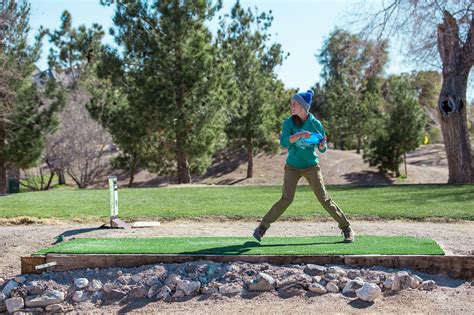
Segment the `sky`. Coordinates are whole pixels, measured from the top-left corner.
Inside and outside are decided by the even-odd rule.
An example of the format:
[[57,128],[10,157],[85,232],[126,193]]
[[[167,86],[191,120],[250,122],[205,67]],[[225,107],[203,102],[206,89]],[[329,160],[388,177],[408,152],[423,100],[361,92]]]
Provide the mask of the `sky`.
[[[351,13],[360,1],[355,0],[241,0],[241,6],[246,7],[258,7],[259,12],[271,10],[274,18],[271,30],[273,39],[281,44],[284,51],[291,54],[277,70],[278,77],[282,80],[287,88],[296,88],[305,90],[313,86],[316,82],[320,82],[320,76],[321,68],[315,56],[320,50],[325,39],[327,39],[330,33],[338,27],[348,29],[348,21],[352,18]],[[71,13],[74,27],[84,24],[89,27],[94,23],[102,24],[107,34],[104,42],[113,43],[112,39],[108,34],[108,30],[112,25],[113,7],[105,7],[100,5],[98,0],[30,0],[32,7],[30,21],[32,32],[31,39],[41,25],[50,29],[57,29],[60,25],[60,17],[63,11],[67,10]],[[397,43],[391,43],[389,64],[386,69],[386,74],[392,74],[404,72],[411,72],[413,68],[400,52]],[[47,53],[49,49],[49,44],[45,43],[41,60],[37,64],[40,69],[45,70],[47,66]],[[224,7],[217,15],[229,13],[236,0],[224,0]],[[209,26],[214,33],[217,29],[217,21],[212,21]]]

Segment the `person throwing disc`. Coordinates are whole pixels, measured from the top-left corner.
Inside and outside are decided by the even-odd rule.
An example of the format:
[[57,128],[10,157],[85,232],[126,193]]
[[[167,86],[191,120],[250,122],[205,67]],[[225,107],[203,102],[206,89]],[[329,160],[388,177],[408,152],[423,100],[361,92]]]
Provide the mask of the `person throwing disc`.
[[290,205],[293,201],[298,181],[302,177],[306,178],[316,197],[324,208],[338,224],[342,234],[344,242],[353,242],[355,235],[345,215],[340,208],[331,198],[326,190],[318,161],[318,156],[315,151],[316,147],[321,154],[327,151],[327,140],[322,123],[312,115],[309,111],[313,95],[313,91],[309,90],[307,92],[299,93],[292,96],[290,105],[291,109],[291,116],[285,120],[284,119],[280,141],[281,146],[288,149],[288,154],[284,170],[284,179],[281,199],[275,203],[263,218],[261,222],[252,235],[259,241],[260,241],[272,223],[276,221]]

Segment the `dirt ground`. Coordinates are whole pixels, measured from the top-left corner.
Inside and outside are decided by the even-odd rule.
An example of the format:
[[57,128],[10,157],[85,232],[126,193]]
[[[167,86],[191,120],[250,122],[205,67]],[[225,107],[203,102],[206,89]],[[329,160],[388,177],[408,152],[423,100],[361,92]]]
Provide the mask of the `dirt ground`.
[[[474,313],[474,287],[471,283],[452,279],[437,275],[423,275],[436,280],[439,287],[433,291],[408,290],[392,296],[388,296],[371,304],[356,301],[339,294],[328,294],[321,296],[308,296],[283,299],[270,292],[250,298],[238,297],[222,297],[205,299],[201,296],[182,302],[138,302],[125,305],[113,305],[96,309],[91,306],[82,306],[87,313],[132,312],[149,313],[249,313],[305,313],[309,312],[326,313],[378,313],[382,312],[399,313],[461,313],[470,314]],[[20,257],[31,253],[54,242],[56,237],[62,233],[67,239],[73,237],[127,237],[192,236],[218,235],[223,236],[249,236],[258,222],[252,221],[172,221],[162,223],[160,227],[125,230],[117,230],[97,229],[101,222],[94,222],[86,224],[65,223],[1,226],[0,231],[0,277],[12,277],[20,272]],[[441,245],[447,254],[474,255],[474,222],[462,221],[450,223],[399,221],[353,221],[353,226],[357,234],[386,235],[406,235],[431,237]],[[332,222],[321,222],[301,221],[295,222],[281,221],[275,223],[268,232],[268,236],[290,236],[329,235],[338,233],[337,226]]]

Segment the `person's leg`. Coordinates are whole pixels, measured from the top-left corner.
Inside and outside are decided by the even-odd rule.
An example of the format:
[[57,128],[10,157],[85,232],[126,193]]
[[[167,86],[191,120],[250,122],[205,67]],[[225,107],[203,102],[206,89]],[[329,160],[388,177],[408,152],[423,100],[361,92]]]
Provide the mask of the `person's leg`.
[[344,232],[344,236],[347,241],[351,241],[354,237],[346,237],[346,232],[344,231],[350,230],[350,224],[345,215],[337,204],[331,199],[330,195],[326,191],[324,183],[323,178],[319,165],[311,168],[305,169],[303,175],[307,180],[315,195],[321,204],[324,208],[338,224],[339,228]]
[[293,201],[298,181],[302,176],[299,171],[295,168],[285,164],[284,181],[282,191],[282,196],[271,208],[263,218],[260,224],[254,232],[254,237],[260,241],[263,236],[272,223],[276,221],[289,206]]

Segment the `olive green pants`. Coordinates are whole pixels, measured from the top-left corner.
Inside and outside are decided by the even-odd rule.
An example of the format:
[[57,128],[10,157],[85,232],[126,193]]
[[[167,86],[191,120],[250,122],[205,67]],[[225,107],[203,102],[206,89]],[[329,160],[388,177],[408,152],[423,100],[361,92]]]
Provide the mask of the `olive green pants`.
[[274,204],[264,217],[261,223],[265,228],[269,228],[271,224],[277,220],[290,205],[293,201],[298,181],[301,177],[305,177],[313,191],[316,197],[324,208],[338,224],[339,228],[341,229],[350,225],[350,224],[346,217],[340,208],[331,198],[327,192],[324,185],[323,178],[319,165],[303,169],[299,169],[286,164],[284,170],[284,177],[283,190],[281,199]]

